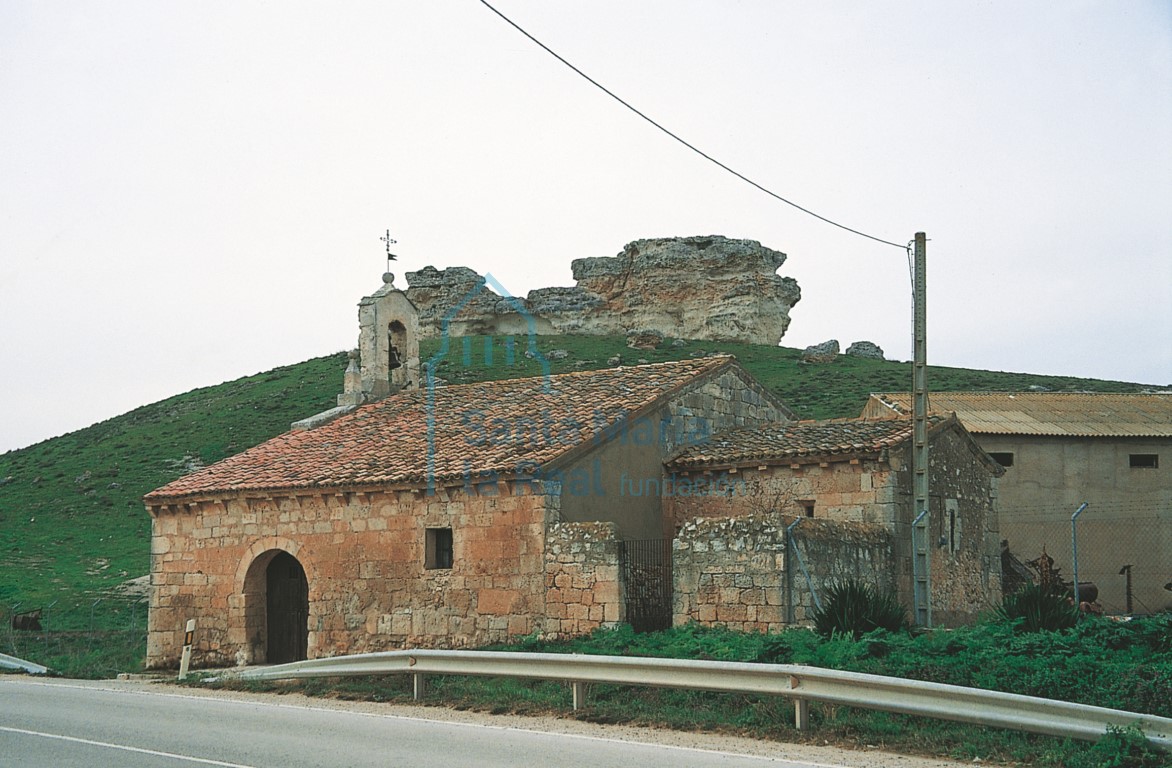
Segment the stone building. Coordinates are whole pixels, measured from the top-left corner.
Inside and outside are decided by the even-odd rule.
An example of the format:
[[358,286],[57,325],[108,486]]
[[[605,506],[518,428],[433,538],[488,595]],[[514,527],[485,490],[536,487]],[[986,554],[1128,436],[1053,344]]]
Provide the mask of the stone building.
[[[812,582],[794,587],[802,556],[819,588],[834,577],[857,572],[880,584],[906,587],[907,476],[904,423],[805,425],[784,431],[793,414],[728,356],[462,385],[441,385],[419,361],[416,307],[387,275],[382,288],[359,304],[359,349],[352,353],[337,407],[295,423],[289,432],[159,488],[143,498],[153,521],[147,666],[164,667],[177,663],[187,619],[197,620],[194,663],[201,666],[285,661],[414,646],[469,647],[531,634],[573,635],[624,622],[646,629],[692,620],[763,630],[805,618]],[[961,619],[996,596],[997,582],[987,573],[988,535],[997,528],[991,508],[993,469],[954,419],[933,426],[933,474],[940,474],[937,519],[948,520],[936,577],[939,617]],[[804,521],[790,560],[779,526],[796,512]],[[828,444],[821,428],[843,442]]]
[[[1089,505],[1078,517],[1079,580],[1095,583],[1101,605],[1108,613],[1146,613],[1172,609],[1172,593],[1164,587],[1172,581],[1172,423],[1172,393],[1130,394],[1027,392],[1007,393],[933,392],[929,401],[934,412],[955,414],[982,447],[1006,469],[998,487],[1002,537],[1020,560],[1029,561],[1047,552],[1068,582],[1074,577],[1071,516],[1084,501]],[[910,394],[872,394],[862,414],[867,417],[899,417],[911,412]]]
[[[675,494],[665,498],[665,515],[674,528],[675,623],[718,621],[738,629],[771,631],[806,617],[815,591],[822,592],[834,581],[854,577],[896,592],[905,605],[913,605],[910,550],[913,496],[911,467],[912,421],[855,419],[780,424],[720,433],[707,443],[684,448],[666,463],[673,482],[687,484],[715,474],[736,477],[744,491],[738,494]],[[1005,471],[980,449],[956,418],[935,418],[928,427],[933,621],[947,626],[973,620],[978,613],[1000,603],[1001,594],[996,503],[998,477]],[[785,529],[794,524],[792,541]]]
[[[787,419],[788,410],[728,357],[455,386],[411,387],[415,341],[394,334],[413,328],[410,303],[388,285],[360,308],[363,365],[352,359],[339,407],[298,424],[292,431],[155,490],[144,498],[152,517],[151,600],[147,665],[168,666],[177,660],[186,619],[198,620],[196,663],[207,665],[280,661],[418,645],[468,646],[534,633],[577,634],[627,619],[617,560],[621,541],[663,537],[659,498],[628,491],[660,478],[664,459],[681,447],[725,429]],[[409,376],[396,381],[397,367],[384,364],[396,345]]]

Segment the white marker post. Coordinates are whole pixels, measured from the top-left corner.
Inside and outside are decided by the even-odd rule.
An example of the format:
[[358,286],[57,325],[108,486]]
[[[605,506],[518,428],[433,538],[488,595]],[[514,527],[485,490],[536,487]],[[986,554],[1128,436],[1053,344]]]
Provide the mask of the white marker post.
[[187,676],[191,655],[195,626],[196,622],[193,618],[187,621],[183,648],[178,678],[179,681],[184,680]]

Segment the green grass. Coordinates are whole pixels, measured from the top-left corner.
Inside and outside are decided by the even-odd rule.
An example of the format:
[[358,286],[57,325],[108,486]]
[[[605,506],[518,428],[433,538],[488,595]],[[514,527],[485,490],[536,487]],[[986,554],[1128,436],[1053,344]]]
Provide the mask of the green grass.
[[[290,422],[333,407],[347,359],[341,352],[171,397],[72,433],[0,455],[0,620],[14,611],[47,608],[45,627],[49,632],[101,632],[127,629],[129,610],[115,592],[119,584],[148,572],[150,522],[140,497],[198,465],[210,463],[258,444],[288,429]],[[857,416],[871,391],[905,390],[910,380],[910,364],[842,357],[828,365],[800,365],[798,349],[728,342],[694,342],[647,351],[628,350],[624,338],[547,336],[537,340],[541,351],[567,350],[567,357],[551,362],[552,373],[607,367],[607,358],[619,354],[624,365],[686,358],[714,352],[732,354],[757,378],[803,418]],[[493,340],[491,364],[487,363],[484,337],[469,338],[467,366],[462,338],[454,339],[436,374],[454,384],[541,374],[539,362],[525,358],[524,339],[519,339],[510,364],[504,338]],[[1140,391],[1141,384],[948,368],[930,368],[928,381],[936,390],[1006,390],[1042,386],[1053,390]],[[422,344],[422,359],[431,359],[441,347],[437,339]],[[0,650],[19,641],[0,632]]]
[[57,630],[122,629],[126,624],[125,615],[105,605],[90,613],[96,599],[114,600],[117,585],[148,572],[150,521],[140,499],[145,493],[178,477],[195,462],[210,463],[257,444],[285,430],[293,419],[328,408],[337,392],[346,356],[332,355],[176,396],[69,434],[0,455],[0,603],[0,610],[7,611],[49,607],[46,628]]

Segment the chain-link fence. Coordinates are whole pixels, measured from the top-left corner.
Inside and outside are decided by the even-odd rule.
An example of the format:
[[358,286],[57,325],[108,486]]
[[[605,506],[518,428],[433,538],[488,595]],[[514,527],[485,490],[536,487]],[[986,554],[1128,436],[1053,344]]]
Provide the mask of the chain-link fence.
[[141,669],[146,647],[148,600],[143,595],[108,595],[81,599],[51,601],[47,603],[16,603],[0,606],[3,625],[0,629],[0,651],[48,667],[52,670],[72,677],[103,678]]
[[1039,582],[1047,570],[1053,571],[1057,580],[1073,588],[1076,570],[1080,599],[1110,615],[1149,614],[1172,610],[1172,508],[1157,502],[1098,504],[1092,498],[1073,521],[1079,506],[1000,510],[1000,531],[1003,542],[1003,580],[1006,593],[1027,581]]

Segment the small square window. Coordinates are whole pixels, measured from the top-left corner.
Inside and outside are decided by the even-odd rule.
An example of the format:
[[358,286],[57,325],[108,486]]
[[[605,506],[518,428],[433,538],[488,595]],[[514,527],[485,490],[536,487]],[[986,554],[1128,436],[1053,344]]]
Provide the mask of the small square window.
[[1014,466],[1014,453],[1010,452],[990,452],[989,455],[993,460],[1003,467],[1010,467]]
[[426,541],[425,568],[430,570],[435,569],[451,569],[453,562],[453,537],[451,528],[428,528],[426,532]]
[[815,500],[802,500],[798,502],[803,511],[805,517],[812,518],[815,516]]
[[1129,454],[1129,466],[1132,468],[1149,468],[1153,469],[1158,468],[1158,454]]

